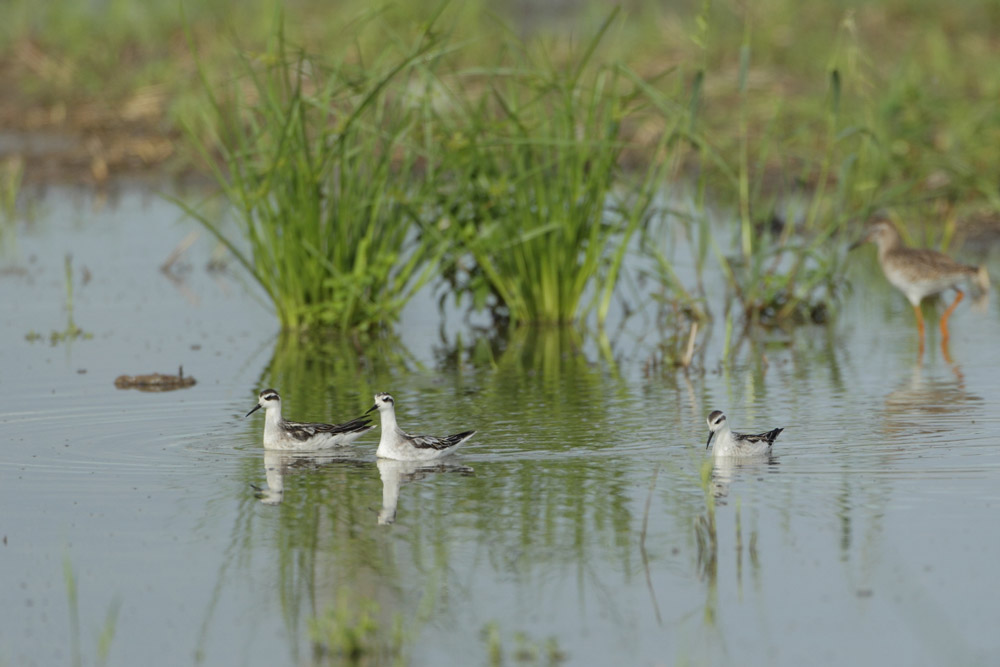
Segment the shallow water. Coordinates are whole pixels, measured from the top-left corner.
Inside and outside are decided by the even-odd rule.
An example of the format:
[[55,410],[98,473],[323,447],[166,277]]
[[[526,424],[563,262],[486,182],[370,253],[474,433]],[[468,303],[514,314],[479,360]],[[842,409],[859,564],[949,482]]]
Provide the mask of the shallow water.
[[[161,199],[132,193],[102,204],[85,192],[52,190],[34,220],[4,234],[0,258],[0,378],[4,394],[0,421],[0,665],[94,664],[108,614],[119,608],[107,664],[304,664],[337,662],[346,628],[360,634],[366,663],[487,664],[500,654],[506,662],[589,664],[991,664],[998,650],[992,575],[1000,556],[1000,373],[1000,309],[994,292],[986,314],[962,304],[952,320],[951,364],[944,359],[932,330],[922,365],[918,363],[911,309],[877,272],[871,250],[851,258],[852,292],[831,327],[808,327],[743,343],[731,364],[722,366],[722,326],[709,333],[702,373],[650,370],[647,362],[661,336],[641,313],[603,340],[591,334],[545,331],[495,343],[483,341],[453,312],[441,327],[433,293],[407,309],[397,337],[360,351],[348,342],[308,348],[279,336],[271,315],[236,273],[205,270],[214,244],[203,234],[185,255],[173,281],[158,271],[170,251],[195,228]],[[477,427],[477,436],[445,465],[421,467],[375,462],[376,434],[350,450],[320,457],[264,456],[261,417],[242,418],[266,384],[281,390],[288,418],[343,421],[368,409],[374,391],[392,391],[403,427],[437,434]],[[715,464],[705,454],[706,413],[723,408],[737,429],[785,428],[770,460]],[[119,374],[173,372],[180,365],[199,382],[191,389],[159,394],[117,390],[112,381]],[[72,252],[74,319],[92,338],[53,345],[24,339],[66,327],[64,256]],[[79,641],[75,641],[66,566],[76,579]]]

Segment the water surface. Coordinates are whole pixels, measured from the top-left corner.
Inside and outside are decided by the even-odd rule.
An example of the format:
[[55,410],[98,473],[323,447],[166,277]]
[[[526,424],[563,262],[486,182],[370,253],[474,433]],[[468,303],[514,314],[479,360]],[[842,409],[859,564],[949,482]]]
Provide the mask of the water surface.
[[[108,614],[118,610],[108,665],[337,663],[350,635],[359,636],[366,664],[488,664],[492,661],[581,664],[990,664],[998,649],[992,574],[1000,557],[1000,397],[998,300],[983,314],[963,303],[953,318],[949,364],[932,336],[920,364],[910,306],[878,273],[870,251],[851,258],[852,290],[833,324],[745,340],[729,364],[722,364],[722,326],[712,327],[701,370],[688,375],[648,364],[663,335],[644,314],[610,326],[607,340],[581,332],[522,332],[507,340],[483,341],[457,312],[439,317],[432,289],[406,310],[397,336],[361,347],[336,341],[316,347],[280,337],[271,314],[237,272],[206,270],[215,245],[202,234],[166,278],[158,266],[195,227],[159,198],[129,192],[105,203],[84,192],[56,189],[44,199],[37,218],[5,234],[0,265],[0,380],[4,394],[0,424],[0,665],[93,664]],[[289,419],[344,421],[366,410],[375,391],[392,391],[403,428],[437,434],[479,428],[463,452],[437,467],[375,462],[376,431],[349,450],[316,457],[264,455],[260,414],[243,419],[265,385],[280,389]],[[770,460],[714,464],[705,452],[705,414],[723,408],[737,429],[785,428]],[[192,389],[160,394],[115,389],[116,375],[173,371],[180,365],[199,382]],[[67,324],[64,260],[72,253],[74,321],[93,337],[54,345],[24,335],[62,330]],[[79,641],[75,643],[66,565],[76,579]],[[709,267],[709,292],[723,297]]]

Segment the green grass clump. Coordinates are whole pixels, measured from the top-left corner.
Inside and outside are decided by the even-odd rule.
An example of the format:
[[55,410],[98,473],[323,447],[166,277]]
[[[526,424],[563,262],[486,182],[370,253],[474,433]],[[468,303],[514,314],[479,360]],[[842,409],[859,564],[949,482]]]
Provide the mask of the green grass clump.
[[218,139],[225,167],[214,166],[211,143],[198,143],[204,158],[210,164],[236,218],[236,232],[230,232],[222,223],[177,200],[232,251],[270,298],[285,329],[331,328],[343,331],[370,330],[396,318],[410,296],[432,275],[429,261],[437,245],[421,230],[423,186],[417,163],[421,156],[411,139],[420,126],[420,104],[399,93],[402,80],[415,63],[429,57],[434,43],[425,36],[413,47],[388,48],[382,60],[360,66],[343,55],[330,60],[287,49],[279,27],[273,47],[257,58],[243,57],[241,75],[226,92],[214,92],[205,80],[223,133]]
[[[279,27],[275,46],[261,59],[244,59],[244,73],[228,95],[213,93],[225,168],[215,168],[216,176],[235,212],[237,232],[178,200],[232,251],[270,297],[285,329],[328,327],[343,331],[369,330],[396,317],[412,293],[436,273],[436,259],[448,248],[456,258],[472,257],[472,276],[480,278],[516,323],[567,323],[581,318],[591,306],[603,322],[631,238],[647,217],[660,173],[656,161],[628,188],[622,175],[623,124],[641,109],[644,93],[634,74],[618,64],[593,66],[589,60],[612,22],[611,15],[569,70],[530,53],[529,46],[511,37],[508,64],[490,69],[434,71],[449,53],[447,38],[428,31],[410,48],[393,45],[379,61],[361,64],[344,54],[329,61],[299,53],[290,58]],[[199,149],[211,165],[211,142],[202,142]]]
[[620,168],[625,148],[624,124],[642,107],[643,94],[619,64],[593,64],[590,58],[613,22],[613,13],[578,57],[559,67],[544,55],[533,55],[528,44],[511,39],[502,66],[458,73],[456,87],[473,88],[476,81],[483,92],[477,96],[457,96],[455,106],[461,110],[441,119],[446,137],[443,175],[449,180],[441,191],[447,224],[460,253],[468,253],[474,262],[466,281],[457,286],[473,293],[475,306],[484,306],[486,294],[493,294],[514,323],[565,324],[579,319],[594,305],[602,323],[631,238],[646,219],[653,194],[651,175],[659,172],[654,161],[639,184],[627,187]]

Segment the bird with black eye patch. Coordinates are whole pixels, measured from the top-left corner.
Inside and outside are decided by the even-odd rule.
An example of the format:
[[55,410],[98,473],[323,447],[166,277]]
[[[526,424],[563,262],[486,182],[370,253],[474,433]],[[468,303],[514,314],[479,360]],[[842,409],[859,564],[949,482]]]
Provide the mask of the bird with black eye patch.
[[381,413],[382,429],[379,445],[376,453],[377,457],[405,461],[427,461],[447,456],[475,434],[475,429],[442,437],[424,435],[420,436],[409,435],[398,426],[395,415],[393,397],[387,393],[377,393],[374,397],[375,403],[365,414],[377,410]]
[[706,445],[706,449],[712,445],[714,457],[748,457],[765,455],[770,453],[774,441],[784,429],[776,428],[770,431],[758,434],[746,434],[733,432],[730,428],[727,419],[721,411],[715,410],[709,414],[707,420],[710,432]]
[[370,420],[363,416],[342,424],[332,424],[309,422],[297,422],[283,419],[281,398],[275,389],[266,389],[259,394],[258,404],[246,414],[246,418],[262,407],[265,411],[265,425],[263,439],[264,448],[275,450],[296,450],[303,451],[322,450],[351,444],[361,436],[375,427]]

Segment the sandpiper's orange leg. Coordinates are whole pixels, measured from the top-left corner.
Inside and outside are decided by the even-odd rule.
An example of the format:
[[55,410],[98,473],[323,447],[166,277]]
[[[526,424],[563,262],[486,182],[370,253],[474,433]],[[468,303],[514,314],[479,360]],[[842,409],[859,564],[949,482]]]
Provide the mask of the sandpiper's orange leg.
[[[943,357],[946,363],[950,365],[954,364],[953,360],[950,354],[947,342],[946,340],[942,340],[941,348]],[[962,379],[960,371],[957,371],[957,374],[960,380]],[[953,366],[953,371],[958,370]]]
[[942,317],[940,323],[940,327],[942,334],[942,344],[946,343],[949,337],[949,333],[947,325],[947,321],[951,314],[965,295],[961,290],[956,289],[957,296],[952,304],[947,308]]
[[919,351],[922,356],[924,349],[925,332],[924,319],[919,304],[913,306],[918,327],[919,337]]

